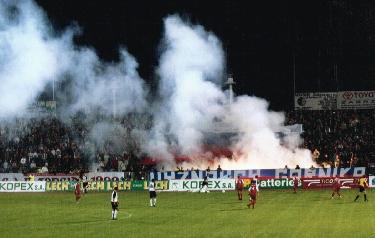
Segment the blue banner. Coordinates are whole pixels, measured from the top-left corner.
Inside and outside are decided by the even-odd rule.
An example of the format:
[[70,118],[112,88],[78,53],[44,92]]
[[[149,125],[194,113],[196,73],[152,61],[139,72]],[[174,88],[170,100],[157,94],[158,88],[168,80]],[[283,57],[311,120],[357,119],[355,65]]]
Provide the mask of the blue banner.
[[334,177],[337,175],[341,177],[349,176],[352,177],[359,177],[366,174],[366,167],[354,167],[350,168],[326,168],[304,169],[264,169],[242,170],[206,171],[198,170],[178,172],[171,171],[165,172],[150,172],[149,179],[163,180],[178,179],[203,179],[206,175],[209,178],[215,179],[224,178],[222,179],[231,178],[237,178],[238,176],[247,177],[253,177],[257,176],[261,177],[278,178],[286,178],[296,176],[301,178],[302,177],[312,178],[313,177]]

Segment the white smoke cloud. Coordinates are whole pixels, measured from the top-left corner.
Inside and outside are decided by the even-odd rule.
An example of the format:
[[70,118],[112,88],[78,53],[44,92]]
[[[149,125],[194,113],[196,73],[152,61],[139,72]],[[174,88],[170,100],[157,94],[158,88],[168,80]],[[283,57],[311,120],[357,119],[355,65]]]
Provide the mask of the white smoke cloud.
[[299,135],[288,134],[282,141],[277,137],[277,133],[285,130],[284,124],[285,118],[284,113],[269,111],[267,102],[263,99],[255,97],[243,96],[237,98],[230,108],[230,121],[241,133],[241,135],[233,146],[233,151],[235,151],[242,161],[234,162],[225,162],[227,167],[238,168],[236,163],[241,164],[241,167],[254,168],[282,168],[286,165],[295,167],[297,164],[303,167],[309,167],[313,164],[311,158],[309,151],[297,148],[301,142]]
[[2,118],[22,114],[44,88],[46,84],[54,78],[59,73],[59,64],[58,60],[59,52],[62,43],[52,36],[46,23],[44,13],[30,1],[15,1],[18,5],[13,5],[13,1],[8,1],[2,0],[0,3],[0,93],[1,97],[0,104],[0,114]]
[[125,49],[120,49],[120,61],[116,63],[110,63],[102,62],[97,56],[93,50],[87,49],[82,49],[78,51],[71,52],[71,59],[66,74],[69,81],[69,86],[65,85],[69,90],[67,94],[58,95],[60,101],[62,101],[63,110],[66,110],[65,114],[72,114],[78,111],[82,111],[89,114],[98,112],[107,116],[122,116],[130,112],[142,112],[147,106],[146,96],[148,91],[143,81],[140,77],[137,71],[138,64],[134,57],[128,53]]
[[[164,21],[165,31],[162,47],[163,51],[161,55],[158,73],[160,77],[160,93],[163,99],[160,110],[155,117],[156,121],[152,133],[152,137],[147,149],[153,154],[160,154],[164,156],[167,164],[171,164],[169,158],[173,158],[170,152],[189,156],[192,161],[183,163],[184,167],[198,167],[202,168],[212,165],[212,159],[216,160],[214,164],[222,164],[224,168],[238,169],[251,168],[270,168],[300,165],[306,167],[312,165],[309,151],[298,149],[300,142],[299,136],[288,135],[282,145],[276,133],[284,130],[284,114],[276,112],[269,111],[267,101],[256,97],[243,96],[235,98],[233,105],[227,105],[227,98],[221,88],[225,64],[224,55],[220,41],[211,33],[204,30],[203,26],[193,26],[183,21],[176,15],[167,17]],[[233,150],[235,158],[214,158],[213,152],[201,150],[206,137],[221,137],[219,133],[208,133],[216,130],[215,126],[227,127],[236,135],[233,140],[227,140],[226,146]]]
[[90,142],[92,142],[98,150],[103,151],[108,150],[108,153],[123,154],[124,152],[124,148],[126,144],[127,137],[128,135],[125,128],[121,124],[117,123],[100,122],[95,124],[90,132],[89,137],[91,138]]
[[177,152],[184,154],[189,154],[199,152],[203,137],[203,132],[215,116],[221,109],[221,105],[226,98],[220,88],[223,77],[224,54],[219,40],[211,33],[206,32],[201,26],[191,26],[183,22],[177,15],[167,17],[164,21],[165,25],[165,35],[162,44],[163,51],[160,59],[160,63],[158,71],[160,78],[160,94],[162,98],[161,109],[155,113],[155,126],[151,134],[152,137],[148,145],[148,150],[152,153],[157,153],[170,158],[166,152]]
[[120,155],[130,150],[127,142],[134,140],[136,144],[141,138],[132,135],[131,131],[136,131],[143,128],[143,120],[134,122],[130,125],[126,120],[122,125],[118,122],[129,114],[134,112],[139,113],[145,112],[148,107],[148,103],[146,100],[148,90],[143,81],[137,72],[138,64],[134,57],[128,53],[126,49],[120,49],[120,61],[112,63],[103,62],[92,49],[75,47],[70,50],[68,54],[67,67],[64,71],[65,89],[62,93],[58,93],[57,97],[59,101],[59,115],[61,119],[67,122],[70,116],[80,112],[84,113],[85,119],[81,120],[89,131],[87,136],[89,141],[93,143],[97,151],[103,151],[105,142],[109,144],[112,149],[105,152]]

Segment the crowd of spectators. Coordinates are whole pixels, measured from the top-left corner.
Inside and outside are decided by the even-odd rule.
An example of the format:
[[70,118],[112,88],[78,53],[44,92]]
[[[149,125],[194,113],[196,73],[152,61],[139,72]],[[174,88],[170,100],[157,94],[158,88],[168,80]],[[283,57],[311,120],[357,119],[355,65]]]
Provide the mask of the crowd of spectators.
[[[130,179],[135,176],[137,178],[144,177],[147,168],[139,163],[139,153],[135,149],[136,145],[131,146],[127,145],[122,147],[128,149],[120,151],[115,149],[111,140],[98,142],[92,141],[89,134],[92,128],[88,128],[92,122],[84,121],[79,117],[70,118],[69,122],[64,122],[52,116],[39,119],[17,119],[11,123],[7,122],[0,123],[0,172],[27,173],[79,173],[79,171],[114,172],[127,172],[126,178]],[[121,124],[123,128],[122,133],[128,133],[127,129],[131,127],[132,120],[137,120],[129,115],[128,120],[122,119]]]
[[[91,129],[87,125],[93,125],[78,116],[70,119],[69,124],[54,117],[49,117],[42,119],[18,119],[10,123],[0,123],[0,172],[47,173],[77,173],[81,170],[102,172],[117,171],[123,171],[130,180],[134,173],[137,178],[144,177],[150,167],[141,163],[142,157],[139,146],[136,141],[126,140],[120,143],[128,143],[119,150],[112,141],[93,142],[89,134]],[[311,151],[313,159],[319,166],[328,167],[374,166],[375,164],[375,114],[375,110],[340,110],[336,111],[291,111],[286,113],[286,125],[302,124],[304,131],[302,135],[304,140],[303,146]],[[139,116],[130,115],[115,122],[122,128],[123,137],[127,138],[127,133],[131,133],[133,127],[139,126]],[[144,130],[151,125],[149,120],[140,120],[146,122],[142,126]]]
[[57,119],[45,119],[39,120],[33,119],[27,120],[21,119],[17,119],[14,123],[1,126],[0,133],[0,159],[2,172],[59,172],[68,171],[82,163],[81,158],[77,144],[71,140],[70,133]]
[[291,111],[286,114],[287,121],[286,123],[290,125],[298,123],[303,125],[303,131],[304,147],[311,150],[313,159],[318,164],[325,167],[342,167],[365,166],[372,166],[375,162],[375,143],[374,139],[375,133],[375,110],[328,110],[324,111]]

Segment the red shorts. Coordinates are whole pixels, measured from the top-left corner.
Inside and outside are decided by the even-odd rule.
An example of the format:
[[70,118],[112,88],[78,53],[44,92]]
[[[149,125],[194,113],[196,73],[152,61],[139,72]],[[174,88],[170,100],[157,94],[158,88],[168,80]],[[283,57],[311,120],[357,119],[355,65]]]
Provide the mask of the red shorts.
[[256,200],[256,195],[250,195],[251,200]]

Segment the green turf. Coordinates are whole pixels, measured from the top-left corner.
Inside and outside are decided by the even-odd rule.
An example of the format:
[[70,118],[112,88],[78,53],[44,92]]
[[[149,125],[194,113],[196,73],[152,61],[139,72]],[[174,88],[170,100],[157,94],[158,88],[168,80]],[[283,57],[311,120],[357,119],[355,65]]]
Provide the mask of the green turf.
[[362,196],[358,202],[353,202],[357,190],[342,190],[344,198],[330,200],[330,190],[319,190],[305,191],[295,194],[285,190],[262,190],[259,196],[258,202],[254,210],[246,208],[246,201],[238,201],[234,192],[201,194],[197,193],[158,193],[158,202],[156,208],[148,207],[148,192],[119,192],[120,206],[119,219],[115,221],[110,220],[111,213],[110,202],[110,193],[90,193],[83,197],[80,203],[76,204],[72,193],[0,193],[0,237],[55,237],[148,237],[231,237],[317,237],[321,238],[330,237],[375,237],[375,193],[372,189],[367,191],[370,202],[364,203]]

